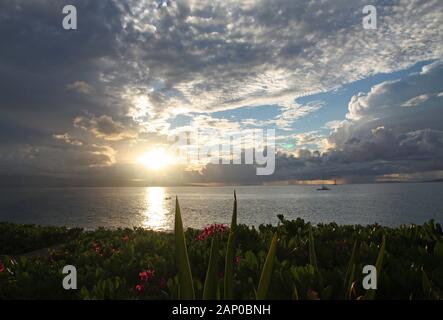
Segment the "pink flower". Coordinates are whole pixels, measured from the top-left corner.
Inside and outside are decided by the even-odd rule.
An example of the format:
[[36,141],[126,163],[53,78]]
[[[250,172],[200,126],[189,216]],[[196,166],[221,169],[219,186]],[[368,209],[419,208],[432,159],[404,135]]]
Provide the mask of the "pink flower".
[[142,284],[137,284],[135,287],[135,291],[139,294],[140,294],[144,293],[145,289],[144,285]]
[[197,236],[197,240],[199,240],[201,241],[206,239],[210,237],[215,234],[222,234],[226,233],[229,229],[228,226],[227,226],[223,224],[212,224],[212,225],[205,227],[201,233]]
[[124,235],[126,236],[122,237],[122,240],[126,242],[129,241],[129,236],[128,235]]
[[147,270],[139,273],[140,280],[146,282],[153,278],[154,276],[155,271],[153,270]]
[[234,260],[234,263],[237,265],[239,265],[241,261],[241,257],[240,256],[236,256]]
[[2,261],[0,259],[0,273],[4,272],[5,271],[5,267]]
[[166,281],[163,277],[161,280],[160,278],[159,284],[159,288],[161,289],[165,289],[166,287]]
[[307,296],[308,300],[320,300],[319,295],[320,294],[316,291],[309,288],[307,292]]
[[93,249],[96,253],[97,254],[101,256],[103,255],[102,249],[100,245],[94,242],[92,245],[93,247]]

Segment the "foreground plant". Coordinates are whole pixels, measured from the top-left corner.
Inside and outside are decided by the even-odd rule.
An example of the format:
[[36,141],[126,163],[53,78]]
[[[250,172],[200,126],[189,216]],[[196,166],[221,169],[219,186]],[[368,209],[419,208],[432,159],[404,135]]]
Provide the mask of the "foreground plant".
[[[377,288],[380,282],[380,278],[382,274],[382,269],[383,261],[385,253],[386,241],[385,236],[383,236],[382,243],[380,247],[380,250],[377,258],[375,267],[377,272]],[[376,294],[376,290],[372,289],[368,289],[364,297],[365,300],[372,300],[374,299]]]
[[[334,223],[312,225],[300,219],[289,221],[280,216],[280,226],[264,225],[254,228],[237,223],[236,197],[230,229],[224,225],[213,225],[202,231],[189,229],[184,233],[178,204],[176,233],[158,232],[141,228],[85,231],[74,233],[69,229],[0,223],[0,299],[185,299],[185,293],[190,291],[189,298],[222,299],[315,299],[443,299],[443,231],[439,224],[431,221],[423,225],[406,225],[393,228],[376,225],[338,225]],[[61,270],[67,264],[76,265],[78,272],[79,290],[64,290],[60,284],[63,277]],[[377,290],[368,293],[363,286],[363,266],[373,263],[377,268]],[[278,229],[278,244],[276,249],[273,238]],[[185,277],[180,277],[179,268],[184,270]],[[34,254],[35,249],[46,249],[49,245],[52,250],[40,250]],[[186,291],[186,283],[190,284],[191,290]],[[21,255],[24,250],[33,254]],[[204,235],[205,240],[199,240],[199,235]],[[229,283],[232,289],[230,296]],[[224,266],[225,274],[221,274]]]
[[277,235],[278,234],[274,233],[268,253],[265,262],[261,275],[256,295],[256,300],[262,300],[266,299],[271,281],[271,279],[276,252],[277,246]]
[[225,263],[224,286],[224,300],[230,300],[234,298],[234,266],[236,257],[235,256],[235,241],[237,226],[237,200],[236,193],[234,190],[234,199],[233,212],[231,222],[230,232],[227,245]]
[[195,300],[195,295],[191,270],[189,260],[183,226],[180,209],[178,198],[176,198],[175,221],[175,227],[174,231],[175,241],[175,245],[176,261],[178,270],[179,282],[179,298],[187,300]]
[[[176,257],[179,274],[179,299],[195,299],[195,293],[192,281],[192,276],[186,244],[181,215],[178,199],[176,199],[175,232]],[[218,289],[218,259],[220,243],[220,234],[224,233],[227,229],[222,225],[213,225],[204,229],[202,233],[196,239],[203,240],[212,237],[209,261],[205,279],[202,298],[205,300],[214,300],[219,298]],[[236,258],[235,255],[235,237],[237,225],[237,201],[236,194],[234,191],[234,205],[230,231],[227,245],[225,261],[224,290],[224,299],[233,299],[234,295],[234,266]],[[264,264],[256,294],[256,299],[261,300],[266,299],[270,284],[276,252],[277,242],[277,234],[275,233],[272,239],[270,247]]]

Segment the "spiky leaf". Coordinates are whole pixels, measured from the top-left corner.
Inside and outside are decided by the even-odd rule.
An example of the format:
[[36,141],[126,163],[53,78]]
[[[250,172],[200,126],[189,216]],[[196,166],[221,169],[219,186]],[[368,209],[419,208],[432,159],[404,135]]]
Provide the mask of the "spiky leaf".
[[218,264],[219,242],[219,235],[215,235],[212,239],[210,257],[204,286],[203,293],[203,300],[214,300],[217,298],[218,276]]
[[224,299],[226,300],[233,299],[234,287],[234,270],[235,248],[235,238],[237,223],[237,200],[236,193],[234,190],[234,204],[232,217],[229,237],[228,240],[226,253],[225,264],[224,287]]
[[268,253],[264,264],[259,283],[256,295],[257,300],[265,300],[267,297],[271,279],[277,246],[277,233],[274,233]]
[[188,256],[184,231],[183,226],[178,198],[176,198],[175,223],[175,229],[174,233],[175,241],[175,248],[176,262],[178,270],[179,280],[180,295],[180,299],[189,300],[194,300],[195,296],[191,270]]

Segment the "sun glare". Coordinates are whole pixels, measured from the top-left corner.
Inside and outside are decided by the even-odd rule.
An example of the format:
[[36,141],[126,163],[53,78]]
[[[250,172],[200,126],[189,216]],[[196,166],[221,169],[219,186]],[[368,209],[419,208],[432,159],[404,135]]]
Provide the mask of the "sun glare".
[[138,158],[138,163],[150,169],[155,170],[160,170],[166,167],[171,164],[173,160],[171,156],[164,151],[166,150],[160,149],[154,149],[144,154]]

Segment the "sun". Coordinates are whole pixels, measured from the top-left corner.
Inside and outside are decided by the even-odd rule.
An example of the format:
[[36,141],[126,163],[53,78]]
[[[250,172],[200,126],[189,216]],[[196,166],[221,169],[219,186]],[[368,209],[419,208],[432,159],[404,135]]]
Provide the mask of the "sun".
[[173,162],[173,158],[163,149],[158,148],[150,151],[140,156],[137,160],[137,162],[145,167],[146,167],[153,170],[160,170],[168,166],[169,165]]

